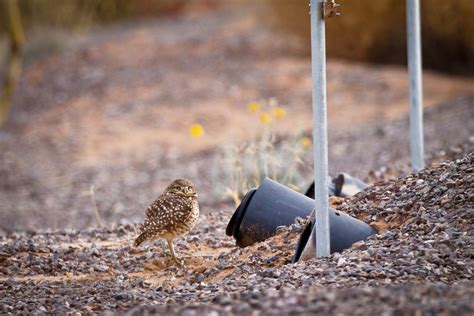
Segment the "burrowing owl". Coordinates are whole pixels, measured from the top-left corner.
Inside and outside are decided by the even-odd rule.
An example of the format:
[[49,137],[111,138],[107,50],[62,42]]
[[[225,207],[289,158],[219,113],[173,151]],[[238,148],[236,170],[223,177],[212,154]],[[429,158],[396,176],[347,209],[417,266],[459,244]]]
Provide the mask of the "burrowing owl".
[[173,246],[173,239],[179,236],[186,234],[193,228],[197,221],[199,214],[199,208],[197,198],[197,193],[192,182],[185,179],[177,179],[172,182],[164,191],[146,210],[144,223],[140,228],[140,234],[136,239],[134,244],[137,246],[144,242],[162,238],[166,240],[170,249],[171,254],[175,262],[180,265],[182,265],[175,254]]

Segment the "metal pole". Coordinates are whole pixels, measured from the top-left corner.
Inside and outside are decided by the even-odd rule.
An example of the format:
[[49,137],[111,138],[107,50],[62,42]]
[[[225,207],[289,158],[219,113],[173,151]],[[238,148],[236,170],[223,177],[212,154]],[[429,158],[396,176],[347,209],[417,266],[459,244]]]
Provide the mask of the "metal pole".
[[421,45],[420,42],[420,9],[419,0],[406,0],[407,24],[407,39],[408,59],[409,81],[410,116],[410,136],[411,162],[413,171],[418,171],[424,168],[423,119],[422,79]]
[[315,230],[316,234],[316,253],[317,257],[328,256],[330,253],[330,236],[329,217],[328,210],[329,206],[328,201],[328,152],[327,129],[326,81],[325,24],[323,16],[323,5],[321,0],[311,0],[310,6],[311,24],[311,47],[312,69],[312,78],[313,82],[312,91],[313,125],[314,155],[315,198],[316,220]]

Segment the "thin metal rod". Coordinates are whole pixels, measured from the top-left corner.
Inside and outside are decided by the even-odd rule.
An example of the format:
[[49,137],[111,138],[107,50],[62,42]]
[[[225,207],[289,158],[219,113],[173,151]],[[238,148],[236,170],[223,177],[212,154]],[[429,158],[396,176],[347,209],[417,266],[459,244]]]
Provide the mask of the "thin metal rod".
[[422,85],[422,69],[420,36],[420,9],[419,0],[406,0],[407,27],[407,38],[409,82],[410,116],[410,137],[411,159],[411,163],[413,171],[418,171],[424,168],[424,155],[423,132],[423,108]]
[[316,255],[319,257],[330,255],[330,233],[328,207],[329,209],[328,198],[328,151],[327,128],[326,79],[326,58],[325,35],[325,22],[323,18],[322,7],[322,2],[319,0],[311,0],[311,8],[310,12],[311,18],[311,42],[312,76],[313,83],[312,92],[313,122],[314,158],[315,196],[316,222],[315,228],[316,236]]

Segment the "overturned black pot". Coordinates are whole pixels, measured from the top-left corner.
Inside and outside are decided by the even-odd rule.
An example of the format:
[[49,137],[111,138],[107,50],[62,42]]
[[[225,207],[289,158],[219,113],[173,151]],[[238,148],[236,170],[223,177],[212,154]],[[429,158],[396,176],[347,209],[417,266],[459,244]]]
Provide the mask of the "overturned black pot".
[[[329,193],[330,196],[345,197],[352,196],[365,189],[368,185],[362,181],[349,175],[345,173],[340,173],[335,177],[328,183]],[[305,194],[308,197],[314,199],[314,180],[307,190]]]
[[[337,196],[336,191],[336,187],[334,179],[328,181],[328,195],[331,196]],[[314,199],[315,189],[315,185],[314,181],[313,181],[306,191],[305,194],[305,196],[310,197],[308,198]]]
[[[354,243],[358,241],[363,240],[376,233],[376,231],[369,225],[355,218],[343,213],[330,208],[329,211],[330,235],[330,253],[339,252],[350,247]],[[302,259],[304,260],[315,257],[316,253],[315,245],[316,241],[315,226],[315,218],[312,214],[303,231],[297,244],[295,254],[292,260],[293,263]]]
[[[312,212],[315,203],[314,200],[272,180],[266,178],[261,184],[258,189],[251,189],[246,195],[230,220],[226,229],[226,235],[235,237],[237,246],[241,247],[245,247],[257,242],[262,241],[274,235],[278,226],[287,226],[292,224],[296,217],[306,218]],[[373,233],[372,227],[352,217],[330,209],[331,243],[335,245],[331,247],[331,252],[340,251],[348,247],[354,242],[365,238]],[[304,232],[298,244],[304,248],[311,234],[311,229],[303,239]]]
[[262,241],[274,235],[278,226],[287,226],[292,224],[296,217],[306,218],[311,212],[314,205],[314,201],[291,189],[270,179],[265,178],[258,189],[251,189],[246,195],[231,218],[226,229],[226,235],[235,237],[237,246],[241,247],[245,247],[257,242]]
[[369,186],[361,180],[351,176],[345,173],[341,173],[332,180],[335,186],[335,195],[341,197],[346,197],[355,195],[363,190]]

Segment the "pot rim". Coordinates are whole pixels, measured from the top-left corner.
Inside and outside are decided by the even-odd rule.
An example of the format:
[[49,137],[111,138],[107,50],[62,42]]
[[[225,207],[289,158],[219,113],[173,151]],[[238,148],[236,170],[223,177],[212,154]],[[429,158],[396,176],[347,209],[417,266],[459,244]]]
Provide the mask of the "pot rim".
[[232,236],[236,239],[237,239],[239,232],[239,230],[241,223],[245,216],[246,211],[250,201],[257,190],[256,188],[251,188],[246,194],[239,205],[237,209],[233,214],[226,228],[226,235],[228,236]]

